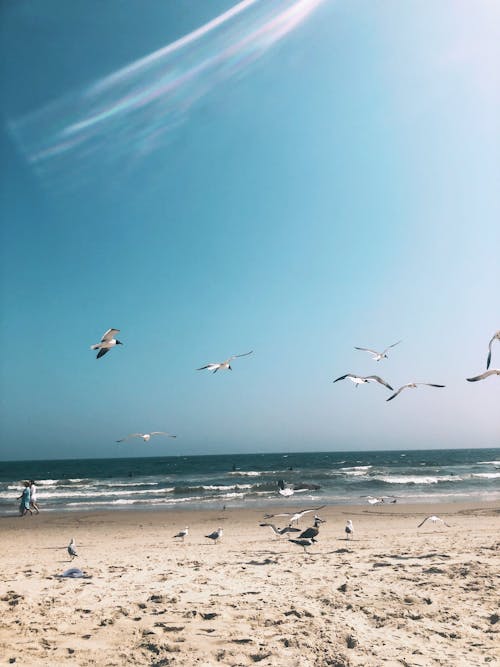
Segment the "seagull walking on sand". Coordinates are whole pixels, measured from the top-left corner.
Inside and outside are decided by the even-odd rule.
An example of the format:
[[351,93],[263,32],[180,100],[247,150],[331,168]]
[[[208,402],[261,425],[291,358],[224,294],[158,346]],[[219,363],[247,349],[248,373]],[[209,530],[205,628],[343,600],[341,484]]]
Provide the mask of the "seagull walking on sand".
[[419,386],[426,386],[438,388],[444,388],[445,385],[429,383],[424,383],[420,382],[418,383],[412,382],[414,383],[408,383],[402,386],[393,394],[385,401],[391,401],[401,393],[404,389],[411,388],[416,388]]
[[152,432],[150,433],[133,433],[128,435],[123,438],[116,441],[118,443],[124,442],[125,440],[136,437],[142,438],[144,442],[148,442],[154,436],[160,435],[164,435],[171,438],[175,438],[178,436],[165,432]]
[[109,328],[103,335],[100,342],[91,346],[90,348],[91,350],[100,349],[96,357],[98,359],[102,357],[114,347],[117,345],[124,345],[120,341],[115,338],[115,336],[120,330],[112,328]]
[[449,527],[451,526],[444,521],[444,520],[439,517],[434,515],[431,515],[427,517],[416,527],[419,528],[425,523],[430,520],[433,524],[439,523],[443,523],[445,526]]
[[241,357],[247,356],[253,353],[253,350],[249,352],[242,354],[234,355],[222,362],[218,363],[210,363],[195,370],[203,370],[207,369],[215,373],[219,370],[232,370],[230,363],[233,359]]
[[353,524],[351,520],[347,520],[346,526],[345,527],[346,539],[348,540],[353,538],[354,533],[354,529]]
[[347,379],[354,383],[356,388],[361,384],[376,382],[386,387],[391,390],[393,390],[393,387],[380,377],[376,375],[368,376],[360,376],[349,373],[339,377],[333,381],[335,383],[342,380]]
[[307,555],[307,547],[311,547],[313,543],[312,539],[308,538],[299,538],[295,539],[289,539],[289,542],[293,543],[299,546],[303,547],[305,555],[306,553]]
[[217,530],[205,536],[207,538],[212,540],[215,545],[219,539],[223,536],[223,530],[220,526]]
[[175,538],[180,538],[183,543],[186,536],[187,537],[189,533],[189,529],[187,525],[183,530],[179,531],[177,534],[172,537]]
[[492,352],[491,351],[492,345],[495,340],[500,341],[500,330],[495,332],[489,343],[489,351],[487,359],[487,363],[486,368],[489,369],[490,364],[491,360],[491,356]]
[[266,520],[271,518],[284,516],[290,517],[289,522],[290,525],[294,524],[299,522],[302,517],[311,512],[317,512],[327,506],[325,505],[317,507],[305,509],[300,511],[296,513],[285,513],[269,514],[265,514],[264,517]]
[[71,559],[71,561],[76,557],[78,557],[78,553],[76,551],[76,544],[74,538],[71,538],[70,542],[67,548],[68,553]]
[[360,347],[354,347],[354,349],[362,351],[366,351],[372,355],[372,359],[378,362],[379,361],[385,358],[388,358],[387,352],[390,349],[401,343],[401,340],[389,346],[381,352],[376,351],[368,348]]
[[494,375],[500,375],[500,369],[490,369],[477,376],[471,378],[467,378],[467,381],[472,382],[483,380],[488,377]]

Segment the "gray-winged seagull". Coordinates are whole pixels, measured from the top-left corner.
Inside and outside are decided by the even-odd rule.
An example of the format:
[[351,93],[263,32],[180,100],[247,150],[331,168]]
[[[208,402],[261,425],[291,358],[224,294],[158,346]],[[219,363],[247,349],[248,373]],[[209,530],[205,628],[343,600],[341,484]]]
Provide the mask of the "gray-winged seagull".
[[489,343],[489,351],[487,359],[487,369],[489,369],[491,358],[492,351],[491,353],[491,351],[492,345],[495,340],[500,341],[500,330],[496,332],[495,332]]
[[360,347],[354,347],[354,349],[367,352],[371,354],[373,360],[378,361],[388,357],[387,353],[389,349],[390,349],[401,343],[401,340],[389,346],[381,352],[376,351],[368,348]]
[[96,357],[98,359],[105,355],[111,349],[117,345],[124,345],[114,337],[121,330],[110,328],[103,335],[101,339],[100,343],[95,344],[90,347],[91,350],[100,349]]
[[384,380],[377,375],[367,376],[360,376],[349,373],[339,377],[333,381],[334,383],[344,379],[348,379],[355,384],[356,388],[361,384],[372,382],[376,382],[386,387],[391,390],[394,388]]
[[195,369],[198,370],[203,370],[207,369],[215,373],[219,370],[232,370],[230,363],[233,359],[241,357],[247,356],[253,353],[253,350],[249,352],[242,354],[234,355],[222,362],[218,363],[210,363],[202,367]]
[[390,401],[400,394],[404,389],[411,388],[416,388],[419,386],[426,386],[438,388],[443,388],[446,386],[444,385],[429,383],[424,383],[420,382],[418,383],[408,383],[400,387],[394,394],[389,397],[386,401]]
[[153,432],[149,433],[133,433],[128,435],[123,438],[116,441],[118,444],[130,438],[137,437],[142,438],[144,442],[149,442],[152,436],[160,435],[164,435],[171,438],[175,438],[178,436],[165,432]]
[[472,382],[474,382],[482,380],[490,376],[495,375],[500,375],[500,369],[490,369],[477,376],[471,378],[467,378],[467,381]]

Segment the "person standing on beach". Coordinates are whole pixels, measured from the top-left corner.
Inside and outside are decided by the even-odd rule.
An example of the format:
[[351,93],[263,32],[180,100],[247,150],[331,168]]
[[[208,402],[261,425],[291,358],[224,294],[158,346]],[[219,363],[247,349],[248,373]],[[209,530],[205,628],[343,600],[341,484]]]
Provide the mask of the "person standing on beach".
[[35,510],[36,514],[40,513],[39,512],[39,508],[37,504],[37,488],[34,480],[30,480],[30,508]]
[[29,512],[31,516],[33,513],[30,507],[30,502],[31,498],[30,493],[30,482],[24,482],[24,489],[21,495],[17,498],[21,500],[19,508],[20,514],[21,516],[25,516]]

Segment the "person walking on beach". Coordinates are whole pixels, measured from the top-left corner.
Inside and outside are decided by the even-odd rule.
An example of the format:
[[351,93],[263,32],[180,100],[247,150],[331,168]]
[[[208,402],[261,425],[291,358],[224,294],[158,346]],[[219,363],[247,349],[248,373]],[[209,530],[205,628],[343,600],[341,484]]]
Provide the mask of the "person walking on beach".
[[39,508],[37,504],[37,488],[34,480],[30,480],[30,508],[34,510],[35,510],[36,514],[40,513],[39,512]]
[[33,513],[30,507],[30,482],[24,482],[24,489],[21,495],[17,498],[21,500],[19,508],[20,515],[25,516],[29,512],[31,516]]

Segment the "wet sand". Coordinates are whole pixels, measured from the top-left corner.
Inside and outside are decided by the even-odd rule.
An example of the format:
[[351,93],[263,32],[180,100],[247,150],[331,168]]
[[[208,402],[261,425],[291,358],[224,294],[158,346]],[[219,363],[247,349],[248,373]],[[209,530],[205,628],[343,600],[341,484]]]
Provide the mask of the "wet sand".
[[[269,528],[258,527],[264,512],[255,510],[151,512],[47,513],[32,518],[0,517],[0,665],[127,665],[307,667],[388,666],[405,667],[498,665],[500,653],[500,503],[493,503],[434,505],[329,506],[319,513],[326,521],[308,555],[285,537],[275,538]],[[57,577],[70,567],[79,567],[89,578],[63,579]],[[417,529],[423,518],[433,513],[445,519],[450,527],[428,522]],[[223,539],[215,545],[203,536],[222,525]],[[74,536],[79,556],[71,564],[65,547]],[[354,540],[346,541],[344,527],[348,517],[354,522]],[[171,537],[188,524],[190,533],[184,544]],[[311,526],[311,513],[300,521],[300,528]],[[286,518],[276,517],[273,522],[284,527]]]

